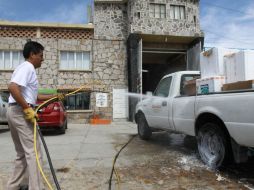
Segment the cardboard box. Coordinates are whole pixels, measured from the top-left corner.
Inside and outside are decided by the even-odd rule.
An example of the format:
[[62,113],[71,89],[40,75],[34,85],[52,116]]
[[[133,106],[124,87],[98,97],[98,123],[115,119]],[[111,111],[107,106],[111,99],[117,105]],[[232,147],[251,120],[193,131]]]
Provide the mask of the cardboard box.
[[192,79],[194,80],[185,81],[185,83],[183,87],[182,95],[184,95],[191,96],[196,95],[196,79]]
[[216,92],[220,92],[222,89],[223,84],[225,84],[225,76],[215,76],[213,77],[201,79],[197,79],[196,81],[197,93],[200,94],[206,94]]
[[254,80],[250,80],[246,81],[240,81],[232,83],[224,84],[223,85],[222,90],[224,91],[233,90],[237,90],[250,89],[254,88]]

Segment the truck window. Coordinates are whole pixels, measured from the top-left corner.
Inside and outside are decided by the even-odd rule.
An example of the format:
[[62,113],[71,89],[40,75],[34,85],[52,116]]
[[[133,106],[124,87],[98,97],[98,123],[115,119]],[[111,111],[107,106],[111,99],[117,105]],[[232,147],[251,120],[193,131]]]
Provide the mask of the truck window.
[[159,83],[154,93],[154,96],[167,97],[168,97],[171,84],[172,78],[173,77],[169,77],[162,79]]
[[181,79],[180,90],[180,94],[182,95],[186,95],[186,92],[184,88],[186,87],[185,84],[186,86],[188,81],[192,81],[200,78],[200,75],[196,75],[190,74],[192,75],[188,74],[184,74],[186,75],[182,75]]

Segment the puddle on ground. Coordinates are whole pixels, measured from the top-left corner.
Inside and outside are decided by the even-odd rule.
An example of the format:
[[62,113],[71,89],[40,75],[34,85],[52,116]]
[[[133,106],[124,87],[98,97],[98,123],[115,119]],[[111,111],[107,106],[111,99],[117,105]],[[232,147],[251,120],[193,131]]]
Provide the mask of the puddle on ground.
[[160,189],[209,189],[243,189],[241,190],[250,189],[254,189],[254,160],[250,160],[248,163],[231,165],[220,171],[212,171],[200,161],[197,149],[196,138],[180,134],[173,134],[164,132],[154,133],[152,138],[148,141],[144,141],[137,137],[124,149],[126,149],[122,154],[123,157],[128,156],[128,161],[134,163],[131,166],[118,168],[120,176],[124,183],[135,182],[145,189],[146,188],[151,188],[151,189],[160,187]]

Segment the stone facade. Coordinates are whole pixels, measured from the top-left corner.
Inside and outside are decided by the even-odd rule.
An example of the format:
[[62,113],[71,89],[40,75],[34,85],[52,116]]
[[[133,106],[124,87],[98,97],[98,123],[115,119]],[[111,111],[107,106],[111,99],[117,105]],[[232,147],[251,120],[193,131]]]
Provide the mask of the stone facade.
[[[108,93],[108,100],[109,105],[107,108],[103,108],[93,107],[94,113],[99,114],[103,116],[103,118],[107,118],[112,119],[113,115],[112,116],[113,110],[113,101],[112,96],[113,88],[127,88],[127,76],[126,51],[126,47],[123,41],[119,40],[106,40],[94,39],[93,44],[94,42],[93,57],[94,60],[93,65],[94,69],[93,71],[94,75],[94,79],[100,84],[99,87],[102,86],[101,91],[104,91]],[[97,92],[96,86],[95,84],[94,91]],[[96,93],[92,94],[95,95]]]
[[[90,98],[90,110],[81,110],[69,111],[68,115],[70,122],[74,123],[87,122],[90,117],[94,114],[98,114],[108,119],[112,119],[112,88],[126,88],[127,83],[126,64],[126,49],[122,40],[101,40],[93,38],[93,30],[83,28],[82,30],[73,28],[44,28],[38,25],[32,27],[20,26],[23,30],[16,26],[2,26],[3,30],[0,36],[0,50],[19,50],[21,51],[28,38],[32,40],[37,41],[45,47],[44,56],[44,61],[41,67],[37,71],[39,83],[39,87],[44,88],[51,88],[63,90],[72,90],[80,87],[84,85],[88,85],[89,89],[87,90],[91,91]],[[90,52],[91,69],[86,71],[68,71],[59,69],[60,51],[86,51]],[[106,108],[97,108],[95,105],[95,96],[97,92],[104,92],[108,93],[108,98],[109,106]],[[13,70],[2,70],[0,73],[0,89],[7,90],[7,85],[10,80]],[[15,32],[11,34],[7,34],[10,27],[12,31],[16,31],[17,37],[10,37],[7,35],[14,35]],[[68,34],[66,34],[66,30],[68,30]],[[39,29],[39,36],[38,33],[38,27]],[[20,33],[19,31],[24,31]]]
[[122,40],[126,39],[127,35],[127,9],[126,11],[127,6],[124,4],[120,3],[114,4],[101,3],[97,4],[96,2],[94,9],[94,24],[95,38],[106,39],[113,39]]
[[[199,36],[201,35],[199,19],[199,0],[137,0],[128,0],[128,17],[129,25],[128,29],[129,33],[135,33],[150,34],[161,35],[184,36]],[[151,3],[162,4],[166,6],[166,18],[153,18],[149,16],[149,4]],[[178,19],[170,19],[170,5],[181,5],[185,6],[186,18],[182,20]]]
[[[114,37],[121,38],[126,38],[129,34],[134,33],[150,34],[159,35],[184,36],[201,36],[200,26],[199,19],[199,0],[139,0],[117,1],[107,1],[95,0],[94,14],[95,34],[101,37],[103,36],[106,38]],[[166,6],[166,18],[156,18],[150,17],[149,12],[149,7],[150,3],[161,4]],[[185,19],[170,19],[170,5],[181,5],[185,7]]]

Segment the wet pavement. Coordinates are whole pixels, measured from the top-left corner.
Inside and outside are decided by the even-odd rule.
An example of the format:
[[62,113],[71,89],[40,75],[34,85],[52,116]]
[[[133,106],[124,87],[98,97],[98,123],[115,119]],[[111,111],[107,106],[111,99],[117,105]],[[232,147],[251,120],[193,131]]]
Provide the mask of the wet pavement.
[[[213,171],[206,167],[199,159],[195,138],[179,134],[173,134],[164,132],[154,133],[152,139],[148,141],[143,141],[138,138],[135,124],[127,122],[118,122],[111,125],[84,125],[70,124],[68,129],[65,135],[57,135],[53,133],[45,133],[44,137],[49,149],[59,182],[62,190],[93,189],[108,189],[108,185],[114,157],[124,144],[131,138],[133,139],[120,154],[115,165],[116,172],[112,180],[112,189],[131,190],[155,189],[180,190],[198,190],[243,189],[254,189],[254,160],[252,159],[247,163],[237,165],[233,164],[219,171]],[[0,190],[4,190],[5,185],[12,170],[13,159],[15,155],[14,149],[11,141],[10,132],[6,129],[0,129],[0,142],[2,146],[0,150]],[[44,167],[48,177],[51,176],[49,172],[49,168],[44,157],[45,163]]]

